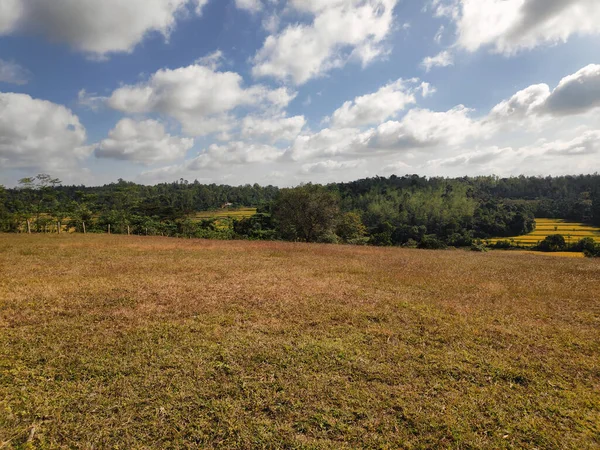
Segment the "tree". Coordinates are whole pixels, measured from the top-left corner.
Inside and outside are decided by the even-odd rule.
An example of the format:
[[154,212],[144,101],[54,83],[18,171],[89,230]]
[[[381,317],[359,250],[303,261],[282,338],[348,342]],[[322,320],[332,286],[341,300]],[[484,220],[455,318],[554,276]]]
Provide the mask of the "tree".
[[296,188],[281,190],[274,204],[273,215],[277,230],[283,238],[291,240],[301,240],[307,242],[316,242],[333,232],[339,212],[338,197],[320,185],[307,184]]
[[36,216],[36,223],[38,233],[41,225],[40,219],[44,208],[44,204],[54,201],[56,192],[55,188],[62,183],[58,178],[54,178],[48,174],[39,174],[35,176],[23,178],[18,181],[20,189],[26,193],[25,198],[22,204],[22,211],[18,211],[26,218],[28,233],[31,233],[31,220],[32,216]]
[[339,221],[336,228],[336,233],[344,243],[349,243],[355,242],[365,237],[367,230],[360,216],[357,212],[348,212],[343,215]]
[[558,234],[554,234],[546,237],[538,246],[538,250],[546,252],[557,252],[564,251],[567,246],[565,239],[562,235]]

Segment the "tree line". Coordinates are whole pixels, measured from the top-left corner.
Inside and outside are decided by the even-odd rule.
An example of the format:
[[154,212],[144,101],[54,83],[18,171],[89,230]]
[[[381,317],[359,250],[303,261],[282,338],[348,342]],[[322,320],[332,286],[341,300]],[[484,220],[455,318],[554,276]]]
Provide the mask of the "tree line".
[[[309,184],[283,190],[273,186],[246,185],[237,187],[181,181],[148,186],[123,181],[97,187],[65,186],[47,173],[19,180],[19,186],[10,189],[0,188],[0,230],[6,232],[60,232],[68,227],[82,233],[95,232],[233,239],[280,239],[293,241],[362,244],[385,246],[400,245],[427,248],[462,247],[471,246],[480,239],[515,236],[529,233],[535,228],[535,217],[558,218],[600,225],[600,175],[549,177],[498,177],[428,178],[415,175],[367,178],[348,183],[335,183],[324,186]],[[193,219],[196,212],[218,209],[225,205],[256,207],[258,212],[255,216],[239,220]]]

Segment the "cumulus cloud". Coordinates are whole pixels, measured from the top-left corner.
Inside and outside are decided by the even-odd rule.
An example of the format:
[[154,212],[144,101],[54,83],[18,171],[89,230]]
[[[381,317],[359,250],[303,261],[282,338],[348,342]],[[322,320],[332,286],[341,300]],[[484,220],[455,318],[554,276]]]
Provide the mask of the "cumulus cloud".
[[596,0],[432,0],[436,14],[448,16],[457,24],[457,45],[468,51],[475,51],[483,47],[489,47],[495,52],[510,55],[522,50],[532,49],[538,46],[565,42],[573,35],[588,35],[600,33],[600,3]]
[[281,157],[282,153],[278,148],[269,145],[257,144],[251,144],[239,141],[233,141],[222,145],[214,144],[205,149],[196,157],[181,164],[172,165],[155,169],[142,173],[142,177],[146,179],[160,180],[175,177],[188,176],[192,176],[196,177],[198,173],[205,173],[210,174],[216,170],[220,170],[254,164],[262,164],[275,161]]
[[157,32],[167,38],[175,27],[178,16],[185,15],[189,6],[195,7],[195,12],[199,14],[208,0],[79,0],[1,0],[0,5],[0,34],[7,34],[18,31],[43,35],[52,40],[65,43],[78,50],[100,57],[115,52],[131,52],[150,32]]
[[12,61],[7,61],[0,59],[0,82],[19,85],[24,85],[28,83],[31,76],[31,74],[29,71],[18,64]]
[[557,117],[582,114],[600,107],[600,65],[590,65],[583,68],[574,74],[564,77],[555,89],[551,90],[547,84],[532,85],[518,92],[509,99],[503,101],[493,108],[489,118],[493,120],[521,120],[527,118],[541,119],[544,115]]
[[473,119],[469,114],[473,111],[461,105],[444,112],[438,112],[425,109],[413,109],[406,114],[401,121],[389,121],[380,125],[372,132],[368,142],[369,148],[391,151],[432,147],[440,145],[451,146],[459,145],[469,138],[483,137],[489,132],[481,121]]
[[302,84],[313,78],[321,76],[332,69],[344,66],[348,60],[355,58],[366,64],[387,52],[382,45],[392,29],[394,8],[398,0],[291,0],[291,6],[297,10],[315,16],[311,24],[294,24],[287,27],[278,34],[269,36],[254,58],[253,74],[258,77],[268,76],[283,80],[290,80],[297,84]]
[[118,122],[114,129],[109,132],[109,137],[99,143],[95,151],[96,157],[131,161],[149,165],[154,163],[170,161],[184,157],[187,151],[193,147],[194,139],[176,137],[169,135],[162,124],[153,120],[147,120],[139,122],[126,118]]
[[591,130],[585,132],[581,135],[569,140],[556,141],[545,143],[540,146],[540,150],[545,154],[549,155],[574,156],[600,154],[600,130]]
[[280,141],[290,141],[296,138],[300,133],[306,124],[306,120],[304,116],[284,117],[260,117],[249,115],[242,120],[241,131],[242,137],[247,140],[262,139],[272,143]]
[[153,74],[147,82],[124,86],[114,91],[108,101],[110,107],[128,113],[160,113],[173,117],[181,123],[185,132],[191,135],[200,136],[216,132],[227,132],[234,127],[235,121],[230,114],[237,107],[272,107],[276,109],[284,108],[296,95],[284,88],[273,90],[260,85],[244,88],[242,76],[233,72],[218,72],[208,67],[197,64],[172,70],[164,68]]
[[569,115],[583,113],[592,109],[600,107],[600,65],[590,65],[571,75],[563,78],[555,89],[546,101],[547,110],[556,115]]
[[454,64],[454,58],[452,54],[448,51],[443,51],[436,55],[436,56],[424,58],[421,64],[424,69],[429,73],[433,68],[438,67],[445,67],[450,66]]
[[79,162],[88,157],[91,152],[91,148],[86,146],[86,131],[77,117],[66,107],[46,101],[32,98],[28,95],[11,93],[0,93],[0,166],[4,168],[50,170],[61,170],[65,168],[73,168]]
[[[408,105],[416,103],[415,90],[413,86],[409,86],[407,81],[401,79],[380,88],[377,92],[358,97],[351,101],[346,102],[338,109],[333,114],[329,119],[333,127],[338,128],[352,128],[381,122],[395,115],[407,107]],[[425,86],[424,91],[429,89],[429,86]]]
[[329,172],[355,169],[364,165],[367,161],[360,159],[362,160],[341,161],[327,160],[314,163],[305,164],[301,167],[301,171],[306,174],[331,173]]

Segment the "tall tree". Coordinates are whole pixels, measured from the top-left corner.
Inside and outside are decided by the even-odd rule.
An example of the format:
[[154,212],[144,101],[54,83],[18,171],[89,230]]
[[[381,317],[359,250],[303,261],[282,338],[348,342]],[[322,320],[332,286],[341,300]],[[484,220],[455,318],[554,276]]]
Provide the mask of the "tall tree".
[[19,188],[26,193],[24,201],[22,214],[26,217],[28,233],[31,233],[31,216],[34,215],[36,219],[37,232],[41,231],[41,224],[40,219],[43,212],[50,212],[44,211],[55,198],[57,192],[55,188],[62,183],[58,178],[54,178],[48,174],[41,173],[33,177],[22,178],[18,182]]
[[320,185],[307,184],[293,189],[282,189],[273,207],[275,222],[281,235],[287,239],[300,240],[307,242],[316,242],[333,232],[339,212],[339,200],[337,196]]

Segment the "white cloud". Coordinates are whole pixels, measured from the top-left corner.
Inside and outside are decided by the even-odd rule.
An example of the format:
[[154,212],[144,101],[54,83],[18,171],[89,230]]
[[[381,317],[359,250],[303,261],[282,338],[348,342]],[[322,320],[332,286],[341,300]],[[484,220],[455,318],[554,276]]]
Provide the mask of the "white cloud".
[[282,154],[281,150],[269,145],[253,144],[238,141],[234,141],[223,145],[214,144],[205,149],[196,157],[181,164],[167,166],[155,169],[142,173],[142,177],[146,179],[157,180],[190,176],[195,177],[200,172],[211,174],[216,170],[223,170],[255,164],[262,164],[278,160]]
[[352,128],[381,122],[395,115],[407,107],[408,105],[416,103],[414,92],[414,88],[407,86],[410,82],[401,79],[380,88],[377,92],[358,97],[351,101],[347,101],[337,110],[333,114],[329,120],[334,128]]
[[515,120],[519,121],[526,118],[538,115],[544,107],[544,105],[551,93],[549,86],[544,84],[530,86],[516,93],[509,99],[502,101],[491,110],[490,118],[494,120]]
[[600,107],[600,65],[590,65],[571,75],[563,78],[547,100],[546,105],[548,111],[555,115],[567,115],[583,113],[596,108]]
[[574,74],[563,78],[552,92],[547,84],[532,85],[518,92],[509,99],[503,101],[493,108],[490,116],[491,120],[518,120],[528,119],[543,120],[545,115],[557,117],[581,114],[586,113],[600,107],[600,65],[588,65]]
[[443,25],[441,25],[436,34],[434,37],[434,42],[438,44],[440,44],[443,38],[445,31],[445,26]]
[[364,150],[369,135],[362,136],[359,130],[355,129],[333,129],[325,128],[316,133],[300,135],[286,151],[287,158],[294,161],[307,160],[318,158],[352,154],[358,150]]
[[447,15],[456,22],[458,38],[456,44],[469,51],[475,51],[482,47],[489,47],[495,52],[510,55],[522,50],[532,49],[541,45],[549,45],[567,41],[573,35],[587,35],[600,33],[600,3],[596,0],[434,0],[433,4],[438,15]]
[[548,155],[571,156],[582,156],[596,154],[600,154],[600,130],[592,130],[585,132],[581,135],[567,141],[556,141],[545,143],[540,146],[540,151]]
[[126,118],[118,122],[114,129],[109,132],[109,137],[100,142],[95,151],[96,157],[131,161],[146,164],[150,164],[175,160],[184,157],[187,151],[193,147],[194,139],[174,137],[166,133],[163,124],[153,120],[147,120],[139,122]]
[[431,96],[437,92],[437,89],[427,82],[422,82],[420,86],[420,88],[423,98],[426,98]]
[[225,59],[222,50],[216,50],[214,52],[197,59],[195,62],[197,65],[204,66],[214,71],[216,71],[222,64]]
[[185,15],[187,5],[194,5],[198,15],[208,0],[52,0],[1,0],[0,5],[0,35],[18,31],[44,35],[52,40],[66,43],[76,49],[98,57],[103,57],[112,52],[131,52],[150,32],[157,32],[167,38],[175,27],[178,16]]
[[318,158],[330,158],[334,156],[349,156],[354,155],[373,156],[379,153],[390,153],[405,152],[416,149],[429,149],[444,145],[449,149],[460,145],[469,139],[486,137],[494,130],[482,121],[470,117],[471,110],[461,105],[445,112],[436,112],[424,109],[412,109],[399,121],[388,121],[363,132],[356,128],[326,128],[314,134],[300,135],[287,150],[286,154],[292,161],[307,160]]
[[51,170],[57,171],[66,168],[73,168],[79,162],[89,156],[91,148],[85,146],[86,138],[86,132],[76,116],[66,107],[46,101],[32,98],[28,95],[11,93],[0,93],[0,166],[4,168]]
[[341,161],[327,160],[314,163],[305,164],[301,166],[301,171],[306,174],[329,173],[335,171],[348,170],[355,169],[359,167],[364,165],[367,161],[360,159],[362,160]]
[[235,3],[238,8],[241,9],[254,13],[261,11],[263,8],[263,6],[260,0],[235,0]]
[[241,131],[242,137],[247,140],[263,139],[270,143],[274,143],[280,141],[290,141],[295,139],[300,133],[306,124],[306,120],[303,116],[266,118],[249,115],[242,120]]
[[93,111],[97,111],[104,107],[108,99],[107,97],[101,96],[95,93],[88,93],[85,89],[81,89],[78,93],[78,104],[83,107],[89,109]]
[[450,66],[454,64],[454,58],[452,54],[448,51],[443,51],[436,55],[436,56],[424,58],[421,64],[428,73],[432,68],[439,67],[445,67]]
[[19,19],[23,13],[24,5],[23,0],[3,0],[0,4],[0,34],[8,34],[14,30]]
[[371,135],[368,144],[370,148],[389,151],[393,151],[433,147],[441,145],[449,147],[460,145],[468,139],[476,137],[484,137],[489,132],[481,122],[470,117],[472,110],[460,105],[445,112],[437,112],[424,109],[414,109],[408,112],[401,121],[391,121],[381,124]]
[[296,24],[287,27],[277,35],[269,35],[254,59],[253,75],[260,77],[268,76],[283,80],[291,80],[297,84],[302,84],[312,78],[321,76],[334,68],[343,67],[350,58],[357,58],[365,65],[386,52],[382,45],[391,30],[393,21],[393,10],[398,0],[334,0],[330,1],[316,0],[303,1],[293,0],[290,4],[298,10],[314,15],[314,20],[310,25]]
[[28,83],[31,76],[30,72],[26,69],[16,63],[11,61],[7,61],[0,59],[0,82],[19,85],[24,85]]
[[200,136],[216,132],[228,132],[235,126],[235,119],[229,114],[235,109],[242,106],[282,109],[297,95],[284,88],[273,90],[260,85],[244,88],[242,76],[233,72],[217,72],[208,67],[196,65],[174,69],[162,69],[152,75],[148,81],[131,86],[124,86],[114,91],[107,103],[113,108],[128,113],[159,113],[168,115],[178,120],[187,134]]

